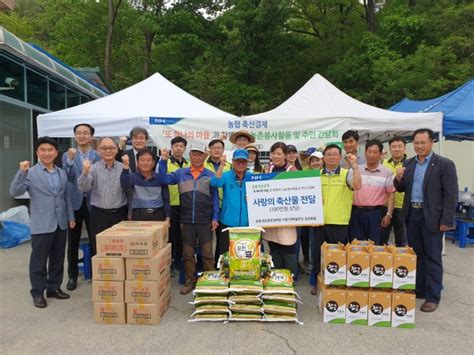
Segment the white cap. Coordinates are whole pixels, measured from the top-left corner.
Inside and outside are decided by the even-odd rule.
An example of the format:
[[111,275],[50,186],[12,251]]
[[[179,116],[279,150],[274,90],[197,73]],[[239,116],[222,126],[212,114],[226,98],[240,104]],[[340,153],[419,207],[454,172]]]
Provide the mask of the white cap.
[[203,153],[206,153],[206,145],[202,144],[204,143],[196,142],[192,142],[189,149],[191,151],[199,151]]
[[313,152],[310,156],[310,158],[312,157],[316,157],[320,159],[324,158],[323,157],[323,153],[320,151],[317,150]]

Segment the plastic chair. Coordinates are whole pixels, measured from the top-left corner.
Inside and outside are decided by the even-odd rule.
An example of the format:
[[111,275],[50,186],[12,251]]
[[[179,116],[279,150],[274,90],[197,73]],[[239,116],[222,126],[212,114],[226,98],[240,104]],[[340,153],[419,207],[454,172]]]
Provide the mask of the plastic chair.
[[458,219],[456,221],[456,238],[459,242],[459,247],[461,248],[465,248],[467,243],[468,244],[474,244],[474,234],[470,234],[470,228],[474,228],[474,220],[470,220]]
[[78,268],[79,272],[81,272],[86,280],[88,279],[92,279],[92,275],[91,248],[90,243],[86,242],[82,242],[84,243],[80,243],[79,248],[82,252],[83,256],[78,261]]

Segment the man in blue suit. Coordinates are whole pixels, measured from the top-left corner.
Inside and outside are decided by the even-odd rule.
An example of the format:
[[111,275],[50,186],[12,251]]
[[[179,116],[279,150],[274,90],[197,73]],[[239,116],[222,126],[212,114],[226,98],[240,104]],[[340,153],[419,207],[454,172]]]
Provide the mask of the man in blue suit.
[[442,239],[443,233],[454,228],[454,218],[458,194],[458,183],[455,165],[452,161],[436,154],[432,151],[433,143],[433,131],[429,129],[419,129],[414,132],[413,139],[414,149],[417,155],[413,158],[405,160],[404,167],[398,168],[394,183],[398,192],[405,192],[404,200],[401,215],[401,220],[406,221],[408,242],[417,254],[416,291],[417,298],[426,299],[420,310],[424,312],[432,312],[436,310],[439,304],[441,296],[443,271],[442,260]]
[[82,174],[82,165],[84,160],[89,160],[92,164],[100,160],[100,156],[91,146],[95,130],[94,127],[86,123],[80,123],[73,128],[77,149],[71,148],[62,155],[62,165],[68,174],[71,197],[76,223],[75,227],[68,230],[68,246],[67,250],[68,266],[68,274],[69,278],[66,288],[71,291],[77,288],[78,268],[78,252],[81,236],[83,220],[85,223],[90,241],[90,228],[89,219],[91,206],[90,201],[90,192],[83,193],[78,189],[77,178]]
[[54,162],[58,155],[57,141],[48,137],[40,137],[37,142],[35,149],[39,162],[30,168],[30,161],[23,161],[10,186],[10,194],[15,197],[28,192],[30,196],[30,222],[32,251],[29,266],[30,281],[32,286],[31,293],[34,305],[39,308],[45,308],[47,304],[44,295],[45,288],[47,297],[59,299],[66,299],[70,297],[60,289],[63,277],[67,227],[74,228],[75,224],[74,215],[71,200],[68,192],[67,175],[65,171],[57,167]]

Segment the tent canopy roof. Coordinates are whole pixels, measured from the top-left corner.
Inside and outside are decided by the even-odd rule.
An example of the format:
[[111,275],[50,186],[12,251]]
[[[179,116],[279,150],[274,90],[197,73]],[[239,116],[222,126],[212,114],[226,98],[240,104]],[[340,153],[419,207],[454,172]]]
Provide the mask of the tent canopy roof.
[[474,140],[474,80],[470,80],[456,89],[444,95],[433,99],[418,101],[405,98],[390,108],[390,110],[401,112],[431,112],[440,111],[444,113],[443,128],[443,133],[448,139],[459,140],[467,139]]
[[428,126],[435,131],[441,131],[442,113],[403,113],[384,110],[361,102],[344,93],[319,74],[315,74],[309,81],[292,96],[276,108],[267,112],[245,117],[249,119],[285,120],[310,119],[320,119],[345,118],[349,121],[351,129],[357,130],[372,138],[376,137],[385,139],[392,135],[388,132],[407,135],[415,129]]
[[150,77],[136,84],[111,95],[77,106],[67,109],[46,114],[40,115],[38,122],[38,134],[59,137],[73,137],[72,126],[82,122],[87,122],[95,126],[97,136],[119,136],[127,134],[134,125],[148,126],[150,118],[173,119],[191,118],[196,119],[204,118],[209,119],[235,119],[235,116],[214,107],[189,94],[156,72]]

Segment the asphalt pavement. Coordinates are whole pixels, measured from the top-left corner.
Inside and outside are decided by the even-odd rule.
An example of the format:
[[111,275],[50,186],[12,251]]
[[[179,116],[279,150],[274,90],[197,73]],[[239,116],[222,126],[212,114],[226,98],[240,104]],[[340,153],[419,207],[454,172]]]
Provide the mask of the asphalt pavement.
[[[192,295],[180,296],[177,277],[172,280],[172,297],[170,306],[159,325],[153,326],[121,325],[104,325],[94,323],[91,296],[91,282],[79,279],[78,288],[72,292],[69,300],[48,299],[48,307],[44,309],[34,308],[29,292],[28,265],[31,245],[27,243],[14,248],[0,251],[0,348],[2,354],[99,353],[221,354],[225,353],[240,354],[265,354],[269,353],[290,354],[339,353],[437,353],[450,354],[473,353],[474,345],[474,273],[474,246],[469,246],[464,250],[448,241],[444,258],[445,275],[444,280],[445,288],[440,306],[436,312],[429,314],[418,311],[423,301],[417,300],[416,329],[377,328],[365,326],[324,324],[317,308],[316,297],[311,295],[307,276],[297,282],[297,291],[301,296],[304,303],[298,309],[300,319],[304,324],[255,323],[189,323],[188,319],[194,307],[187,302],[192,300]],[[66,291],[67,274],[62,287]]]

